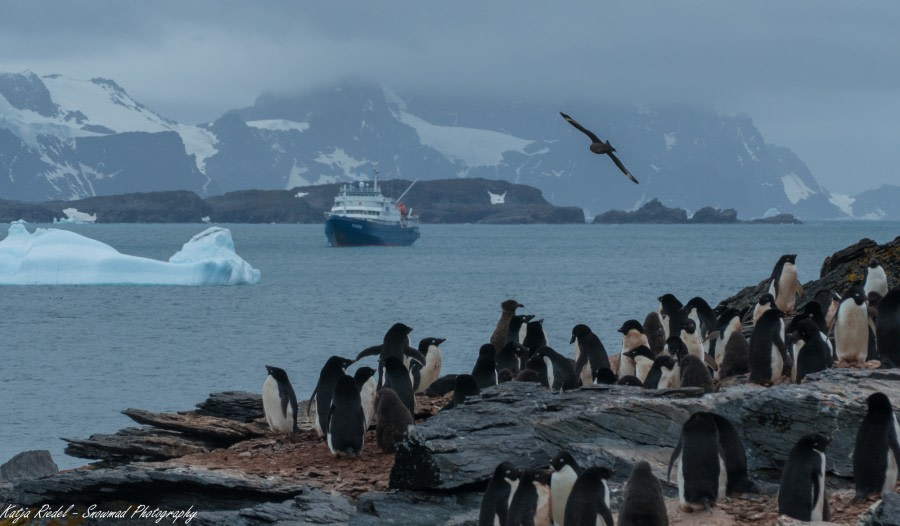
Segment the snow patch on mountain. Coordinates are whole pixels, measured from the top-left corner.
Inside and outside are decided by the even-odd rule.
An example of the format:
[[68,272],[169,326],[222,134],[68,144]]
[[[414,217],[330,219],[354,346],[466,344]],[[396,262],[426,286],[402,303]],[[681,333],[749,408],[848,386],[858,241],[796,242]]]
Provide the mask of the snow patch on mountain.
[[816,193],[808,187],[795,173],[791,172],[781,177],[781,179],[787,199],[793,204],[795,204],[802,200]]
[[666,146],[666,150],[669,151],[677,144],[677,139],[673,133],[666,133],[664,136]]
[[[318,163],[335,168],[340,169],[343,173],[343,177],[352,180],[365,180],[367,176],[358,174],[357,168],[371,163],[372,161],[355,159],[344,151],[342,148],[334,147],[330,153],[320,152],[314,160]],[[320,182],[312,184],[324,184]],[[336,182],[337,180],[331,182]]]
[[436,150],[449,159],[472,167],[487,166],[497,166],[502,162],[505,153],[512,152],[526,154],[525,149],[534,142],[496,131],[472,128],[435,125],[407,112],[400,112],[397,116],[401,122],[415,129],[421,143]]
[[829,201],[850,217],[854,217],[852,204],[855,202],[855,198],[845,194],[833,193],[829,193]]
[[262,120],[255,120],[246,122],[247,125],[254,128],[275,131],[295,131],[302,132],[307,130],[311,126],[306,122],[299,122],[283,119],[264,119]]

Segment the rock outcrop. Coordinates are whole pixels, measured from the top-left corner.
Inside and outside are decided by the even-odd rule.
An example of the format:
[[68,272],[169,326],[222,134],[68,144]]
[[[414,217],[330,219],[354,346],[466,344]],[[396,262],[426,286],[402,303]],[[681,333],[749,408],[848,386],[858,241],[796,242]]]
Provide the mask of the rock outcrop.
[[712,223],[721,224],[750,222],[750,223],[785,224],[783,223],[798,224],[802,223],[790,214],[779,214],[771,217],[754,219],[749,221],[742,221],[738,219],[736,210],[731,208],[722,210],[710,207],[703,207],[689,217],[687,211],[681,208],[672,208],[664,206],[658,199],[654,198],[636,210],[630,211],[611,210],[594,217],[593,224],[629,224],[633,223],[650,224],[708,224]]

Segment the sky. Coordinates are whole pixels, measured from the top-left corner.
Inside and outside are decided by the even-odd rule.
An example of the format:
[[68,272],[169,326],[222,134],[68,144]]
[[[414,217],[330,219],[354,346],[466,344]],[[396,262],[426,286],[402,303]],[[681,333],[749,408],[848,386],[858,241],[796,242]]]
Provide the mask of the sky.
[[595,99],[624,104],[692,104],[750,117],[768,143],[790,148],[804,161],[821,184],[833,192],[852,194],[887,183],[900,184],[900,2],[893,0],[866,1],[760,0],[737,2],[714,0],[667,0],[527,2],[505,0],[373,1],[79,0],[0,0],[0,72],[58,73],[78,79],[113,78],[136,99],[162,115],[189,124],[212,121],[229,109],[249,106],[261,92],[303,92],[351,76],[377,80],[402,93],[423,90],[436,94],[505,97],[548,104]]

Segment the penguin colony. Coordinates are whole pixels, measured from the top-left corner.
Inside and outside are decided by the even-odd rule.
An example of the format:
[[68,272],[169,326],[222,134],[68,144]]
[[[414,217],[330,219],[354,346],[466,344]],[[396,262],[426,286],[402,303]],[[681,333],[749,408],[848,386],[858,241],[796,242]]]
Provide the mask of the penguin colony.
[[[864,282],[852,284],[844,291],[824,291],[795,311],[796,299],[804,291],[797,277],[796,255],[783,255],[774,266],[768,288],[751,311],[713,307],[697,296],[684,304],[670,292],[659,296],[657,309],[648,313],[642,322],[629,318],[618,330],[622,335],[622,349],[612,361],[599,337],[584,323],[575,324],[571,332],[572,358],[551,349],[540,318],[515,312],[525,306],[513,299],[501,302],[501,316],[489,341],[482,346],[470,374],[440,375],[443,338],[426,337],[413,349],[409,336],[413,329],[399,322],[388,329],[381,344],[364,349],[353,360],[334,355],[323,364],[307,413],[334,456],[360,456],[368,427],[375,425],[378,448],[391,453],[415,422],[417,393],[436,396],[454,393],[442,410],[450,410],[490,387],[509,380],[538,382],[554,393],[590,384],[620,384],[652,389],[699,387],[710,393],[726,377],[749,373],[749,381],[766,386],[786,381],[802,383],[807,375],[839,364],[852,367],[880,359],[883,368],[900,366],[900,288],[888,289],[888,278],[877,260],[870,263]],[[499,464],[489,482],[481,506],[479,524],[613,525],[608,482],[612,471],[600,465],[582,469],[571,454],[563,451],[550,460],[550,472],[517,468],[509,462]],[[675,470],[680,506],[685,511],[709,510],[724,495],[757,491],[748,478],[746,453],[733,423],[719,414],[699,412],[688,417],[669,463],[669,476]],[[868,413],[859,430],[853,460],[858,500],[893,492],[900,463],[900,427],[886,395],[877,392],[867,399]],[[830,437],[812,433],[798,440],[783,469],[778,497],[779,513],[803,520],[829,520],[825,484],[825,450]],[[635,465],[627,484],[617,524],[668,524],[660,483],[643,460]],[[263,388],[263,407],[271,431],[279,433],[297,433],[297,400],[285,370],[268,365]],[[352,377],[346,368],[370,356],[377,357],[377,368],[359,367]],[[752,324],[749,341],[745,338],[743,324]]]

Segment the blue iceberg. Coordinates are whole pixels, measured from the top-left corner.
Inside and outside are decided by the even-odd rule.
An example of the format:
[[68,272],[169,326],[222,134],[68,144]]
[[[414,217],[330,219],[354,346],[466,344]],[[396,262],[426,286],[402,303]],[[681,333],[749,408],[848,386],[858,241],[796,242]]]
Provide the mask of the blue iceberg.
[[147,258],[122,254],[110,246],[76,233],[63,230],[39,228],[29,234],[24,222],[11,223],[6,239],[0,241],[0,285],[93,285],[102,284],[169,285],[197,286],[206,285],[232,285],[258,283],[261,274],[235,253],[230,230],[218,227],[211,227],[196,235],[166,262]]

